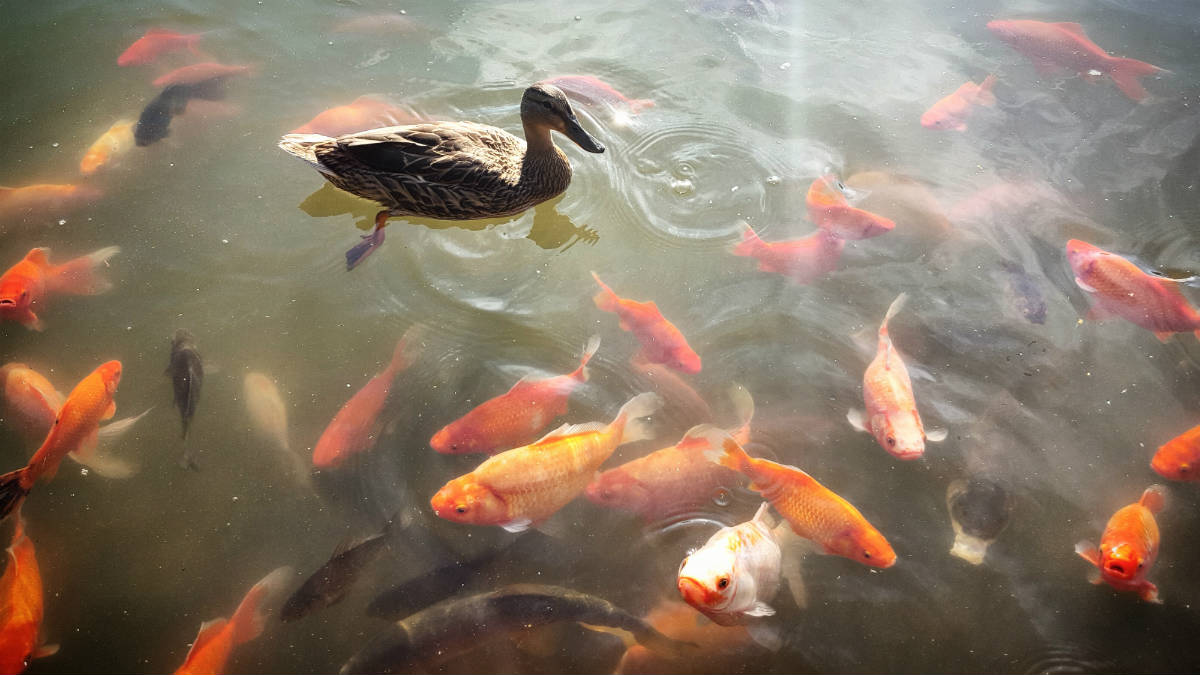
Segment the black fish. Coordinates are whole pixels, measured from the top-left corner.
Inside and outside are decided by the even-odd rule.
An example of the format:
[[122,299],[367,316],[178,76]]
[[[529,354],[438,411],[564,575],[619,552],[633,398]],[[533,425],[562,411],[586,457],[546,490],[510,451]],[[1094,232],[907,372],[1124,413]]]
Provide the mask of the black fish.
[[314,611],[334,605],[342,601],[365,567],[379,556],[387,545],[395,517],[379,533],[357,541],[343,543],[335,549],[330,559],[302,584],[288,599],[283,606],[280,615],[280,620],[286,622],[297,620]]
[[[419,575],[376,596],[369,604],[366,611],[368,616],[394,621],[420,610],[461,591],[478,577],[481,566],[477,560],[453,563]],[[496,557],[492,554],[485,557],[484,562],[489,562]]]
[[173,117],[184,113],[188,103],[192,98],[211,100],[219,100],[224,98],[223,84],[229,76],[222,75],[195,84],[176,84],[165,87],[143,110],[135,127],[134,134],[136,145],[143,147],[154,143],[168,136],[170,123]]
[[1039,285],[1035,279],[1025,271],[1021,265],[1008,261],[1002,261],[1001,266],[1008,274],[1009,288],[1013,305],[1029,322],[1040,325],[1045,323],[1047,311],[1047,305]]
[[643,621],[601,598],[561,587],[531,584],[514,584],[491,592],[446,600],[401,620],[376,636],[341,668],[341,673],[391,673],[430,668],[433,664],[474,648],[489,639],[502,637],[514,631],[567,621],[610,627],[629,632],[641,644],[653,650],[675,655],[694,645],[668,638]]
[[[169,365],[164,373],[172,378],[174,393],[174,404],[180,411],[182,423],[182,438],[186,439],[190,423],[194,415],[198,401],[203,379],[203,369],[201,357],[195,346],[193,336],[186,330],[178,329],[172,341]],[[186,468],[198,468],[186,452],[183,461]]]

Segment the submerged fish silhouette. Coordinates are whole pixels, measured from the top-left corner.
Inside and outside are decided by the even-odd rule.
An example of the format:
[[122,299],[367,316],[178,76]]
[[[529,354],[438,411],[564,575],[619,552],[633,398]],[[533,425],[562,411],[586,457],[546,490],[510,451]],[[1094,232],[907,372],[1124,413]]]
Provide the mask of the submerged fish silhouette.
[[336,547],[330,559],[315,572],[287,599],[280,612],[280,621],[287,622],[297,620],[313,612],[336,604],[343,600],[364,569],[379,556],[387,544],[399,515],[390,520],[379,533],[354,541],[347,541]]
[[[191,333],[183,329],[179,329],[172,340],[169,364],[164,374],[172,378],[174,397],[174,405],[180,410],[182,425],[182,438],[186,439],[191,421],[194,415],[198,401],[204,375],[202,361]],[[185,450],[182,462],[185,468],[198,468],[189,452]]]
[[208,100],[222,100],[225,95],[223,85],[230,75],[223,75],[192,84],[176,84],[165,87],[143,110],[134,129],[135,142],[138,147],[145,147],[163,139],[169,135],[169,126],[173,117],[184,113],[190,100],[194,98]]

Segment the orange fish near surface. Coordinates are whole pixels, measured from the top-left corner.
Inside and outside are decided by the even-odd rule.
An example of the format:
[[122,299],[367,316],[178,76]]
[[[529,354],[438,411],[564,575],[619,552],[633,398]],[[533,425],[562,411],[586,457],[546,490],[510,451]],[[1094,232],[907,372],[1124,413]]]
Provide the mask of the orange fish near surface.
[[415,325],[402,336],[395,347],[392,358],[388,366],[374,377],[347,401],[324,430],[313,450],[312,462],[315,468],[335,468],[352,456],[371,449],[377,440],[378,420],[396,377],[411,365],[420,346],[420,331]]
[[90,146],[80,163],[80,171],[85,175],[90,175],[94,173],[100,168],[110,163],[116,157],[125,152],[134,145],[133,128],[133,122],[119,121],[114,124]]
[[0,581],[0,674],[22,673],[32,659],[52,655],[58,651],[58,645],[39,646],[38,636],[44,613],[42,581],[33,543],[26,534],[24,520],[18,516],[11,545],[7,550],[8,561]]
[[978,85],[971,81],[964,83],[954,92],[939,100],[922,115],[920,122],[923,127],[936,130],[951,129],[964,132],[967,128],[966,121],[976,106],[995,106],[996,99],[992,91],[995,83],[995,75],[989,75]]
[[1145,578],[1155,562],[1158,552],[1160,536],[1154,515],[1165,509],[1166,489],[1159,485],[1152,485],[1144,491],[1139,501],[1119,509],[1109,520],[1103,533],[1099,548],[1087,540],[1075,545],[1075,552],[1097,568],[1100,572],[1092,577],[1092,582],[1098,584],[1103,581],[1119,591],[1136,591],[1143,601],[1161,604],[1156,586]]
[[244,597],[231,619],[219,618],[203,623],[183,664],[175,671],[175,675],[218,675],[225,672],[228,660],[234,648],[258,637],[265,628],[266,610],[286,588],[291,572],[290,568],[282,567],[273,571],[253,586]]
[[79,451],[81,447],[93,445],[97,442],[99,423],[113,417],[117,408],[113,397],[117,390],[121,376],[121,362],[114,360],[103,364],[82,380],[71,392],[60,410],[53,426],[43,442],[25,467],[0,476],[0,519],[7,517],[29,492],[37,480],[43,476],[48,480],[54,476],[62,459],[70,453]]
[[1172,439],[1158,449],[1151,462],[1151,467],[1160,475],[1171,480],[1182,481],[1200,481],[1200,424]]
[[203,34],[195,34],[187,35],[160,29],[150,29],[140,38],[133,43],[118,57],[117,62],[119,66],[143,65],[151,63],[164,54],[187,49],[196,54],[200,54],[196,47]]
[[711,445],[705,454],[709,459],[741,473],[752,481],[751,488],[760,493],[788,522],[795,533],[818,544],[828,553],[845,557],[869,566],[887,568],[896,562],[896,554],[881,533],[869,523],[855,507],[800,469],[759,458],[750,457],[740,445],[720,429],[711,428],[706,435]]
[[699,373],[702,366],[700,357],[688,344],[682,333],[664,317],[654,302],[641,302],[619,297],[612,289],[602,282],[596,273],[592,272],[593,277],[602,290],[594,296],[594,302],[600,310],[617,314],[621,329],[632,333],[641,344],[643,357],[650,362],[664,364],[686,373]]
[[563,426],[530,445],[512,449],[493,456],[481,464],[472,472],[451,480],[432,497],[431,505],[436,515],[456,523],[482,525],[498,525],[511,532],[520,532],[545,520],[571,501],[585,488],[601,464],[621,445],[653,437],[649,425],[641,419],[657,411],[663,403],[658,394],[644,393],[635,396],[623,406],[611,424],[595,423]]
[[882,448],[898,459],[906,460],[917,459],[924,454],[926,440],[936,442],[944,440],[948,433],[945,429],[925,429],[917,409],[908,370],[893,344],[888,333],[888,323],[904,304],[907,294],[901,294],[891,304],[879,329],[876,355],[864,373],[863,388],[866,411],[852,409],[847,416],[848,422],[857,429],[872,434]]
[[356,132],[390,126],[417,124],[425,119],[411,110],[368,96],[361,96],[349,104],[335,107],[325,110],[303,125],[294,129],[289,133],[314,133],[334,137]]
[[811,184],[806,197],[806,204],[809,219],[819,227],[840,238],[856,240],[874,237],[884,234],[894,229],[895,224],[892,220],[871,212],[851,206],[843,190],[844,188],[835,176],[827,175],[817,179]]
[[594,76],[588,75],[564,75],[541,81],[557,86],[573,98],[586,104],[595,105],[624,106],[628,108],[631,113],[636,114],[648,108],[655,106],[655,101],[647,99],[632,99],[626,96],[606,82]]
[[175,84],[193,85],[217,78],[248,74],[251,70],[250,66],[234,65],[228,65],[212,62],[206,62],[186,66],[176,69],[157,78],[151,83],[155,86],[164,88]]
[[34,248],[23,259],[0,276],[0,321],[7,320],[15,321],[33,330],[43,330],[43,325],[35,311],[46,298],[55,293],[61,294],[92,295],[102,293],[111,288],[111,284],[98,274],[98,268],[119,252],[119,248],[114,246],[101,249],[91,254],[76,258],[60,265],[49,264],[49,248]]
[[802,239],[773,242],[767,242],[761,239],[747,223],[743,232],[742,241],[731,250],[734,255],[753,258],[758,260],[758,270],[780,274],[800,284],[808,284],[824,276],[837,268],[845,244],[844,240],[824,228]]
[[431,447],[438,452],[447,454],[492,453],[526,444],[536,439],[552,420],[567,412],[568,399],[575,389],[588,380],[587,364],[599,347],[600,338],[596,335],[587,343],[578,368],[570,374],[540,379],[522,378],[504,394],[485,401],[462,417],[439,430],[431,439]]
[[1094,303],[1087,316],[1090,320],[1117,316],[1153,332],[1159,340],[1165,342],[1176,332],[1194,332],[1200,339],[1200,315],[1182,294],[1177,282],[1147,274],[1127,259],[1082,241],[1074,239],[1067,242],[1066,250],[1068,261],[1074,273],[1076,283]]

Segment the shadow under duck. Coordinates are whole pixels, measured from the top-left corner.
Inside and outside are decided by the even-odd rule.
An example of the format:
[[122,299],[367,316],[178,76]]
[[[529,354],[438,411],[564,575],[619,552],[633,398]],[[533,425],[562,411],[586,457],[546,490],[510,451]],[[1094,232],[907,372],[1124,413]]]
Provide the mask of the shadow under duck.
[[347,268],[351,270],[383,242],[387,218],[407,215],[446,220],[468,220],[515,215],[564,192],[573,174],[567,156],[552,142],[550,130],[561,132],[587,152],[602,153],[605,147],[581,127],[564,93],[554,85],[536,84],[525,89],[520,108],[525,140],[496,127],[470,122],[438,122],[380,128],[331,138],[316,134],[287,134],[278,147],[314,166],[330,183],[345,191],[375,201],[386,207],[375,216],[375,229],[346,253]]

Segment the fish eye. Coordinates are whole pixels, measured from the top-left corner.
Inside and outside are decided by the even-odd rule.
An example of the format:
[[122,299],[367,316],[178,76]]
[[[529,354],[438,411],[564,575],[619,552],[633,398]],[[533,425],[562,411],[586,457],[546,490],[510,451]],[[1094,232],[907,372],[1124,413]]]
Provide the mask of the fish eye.
[[1139,562],[1137,567],[1139,568],[1137,569],[1141,569],[1144,567],[1144,563],[1140,562]]
[[894,446],[895,444],[895,439],[894,437],[888,436],[885,440],[889,446]]
[[717,587],[722,590],[728,588],[730,581],[728,577],[721,577],[718,581]]
[[460,514],[465,514],[468,510],[467,506],[463,505],[458,505],[455,507],[455,511]]
[[863,552],[863,557],[867,559],[871,559],[871,555],[868,550]]

